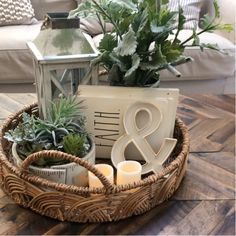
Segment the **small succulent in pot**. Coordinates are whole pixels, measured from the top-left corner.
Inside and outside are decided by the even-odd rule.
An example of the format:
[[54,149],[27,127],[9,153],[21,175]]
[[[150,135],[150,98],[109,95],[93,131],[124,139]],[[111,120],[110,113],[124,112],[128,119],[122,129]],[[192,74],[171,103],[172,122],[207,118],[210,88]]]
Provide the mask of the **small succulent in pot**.
[[[68,98],[61,98],[52,102],[48,110],[49,115],[47,120],[43,120],[38,117],[24,113],[22,115],[22,122],[18,124],[16,128],[5,133],[5,137],[7,140],[17,144],[17,152],[21,159],[23,160],[29,155],[36,152],[44,150],[56,150],[68,153],[76,156],[83,157],[91,150],[91,140],[85,128],[85,118],[81,111],[82,111],[81,103],[74,97],[70,97]],[[43,167],[67,163],[67,161],[59,159],[53,159],[45,157],[38,160],[33,163],[36,166]]]

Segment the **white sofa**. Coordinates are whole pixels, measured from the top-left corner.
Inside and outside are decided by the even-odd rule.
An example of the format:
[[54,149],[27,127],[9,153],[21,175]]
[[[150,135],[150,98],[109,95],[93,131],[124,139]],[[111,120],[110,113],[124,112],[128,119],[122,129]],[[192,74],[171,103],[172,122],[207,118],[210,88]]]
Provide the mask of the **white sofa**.
[[[178,79],[168,72],[164,71],[161,76],[161,87],[179,87],[182,93],[235,93],[234,87],[235,73],[235,41],[234,32],[230,34],[223,34],[218,32],[216,33],[206,33],[201,36],[202,43],[216,43],[228,54],[224,54],[208,49],[202,52],[197,48],[186,49],[185,54],[194,58],[194,62],[179,66],[178,69],[182,73],[182,77]],[[38,23],[33,25],[28,25],[6,26],[0,27],[0,92],[15,91],[34,91],[34,74],[32,57],[25,43],[35,39],[39,33],[43,18],[46,12],[63,11],[68,11],[76,7],[76,0],[31,0],[33,5]],[[236,0],[219,0],[223,21],[235,24],[235,16]],[[205,0],[205,4],[201,11],[201,15],[208,11],[212,12],[212,0]],[[98,42],[102,35],[93,35],[95,44]],[[184,40],[190,32],[186,30],[181,36]]]

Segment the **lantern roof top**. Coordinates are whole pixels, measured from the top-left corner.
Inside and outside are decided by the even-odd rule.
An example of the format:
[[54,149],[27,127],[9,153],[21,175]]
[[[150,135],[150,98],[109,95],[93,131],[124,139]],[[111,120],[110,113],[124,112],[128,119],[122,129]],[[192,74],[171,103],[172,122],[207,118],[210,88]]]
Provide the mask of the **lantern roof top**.
[[89,61],[93,59],[98,56],[98,51],[94,45],[91,37],[78,28],[53,29],[52,28],[41,30],[37,38],[32,42],[28,42],[27,44],[36,60],[40,63],[44,64],[51,63],[76,62],[81,61]]

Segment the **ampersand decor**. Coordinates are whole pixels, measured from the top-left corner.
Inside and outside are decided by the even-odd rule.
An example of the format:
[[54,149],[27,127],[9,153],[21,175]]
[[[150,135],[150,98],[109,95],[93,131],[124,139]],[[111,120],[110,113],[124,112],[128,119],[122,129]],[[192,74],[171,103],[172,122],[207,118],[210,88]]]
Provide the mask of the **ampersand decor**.
[[[152,133],[157,130],[163,118],[161,111],[157,107],[150,103],[142,102],[136,102],[129,106],[124,114],[123,119],[124,128],[126,133],[119,138],[114,144],[111,153],[111,159],[114,166],[117,167],[117,164],[122,161],[125,161],[125,149],[132,141],[146,162],[142,167],[142,175],[151,171],[155,173],[160,172],[163,168],[163,164],[169,156],[174,148],[176,144],[177,140],[172,138],[165,138],[162,144],[158,153],[155,153],[145,138]],[[141,111],[146,111],[149,116],[149,122],[143,127],[139,129],[136,122],[136,115]]]

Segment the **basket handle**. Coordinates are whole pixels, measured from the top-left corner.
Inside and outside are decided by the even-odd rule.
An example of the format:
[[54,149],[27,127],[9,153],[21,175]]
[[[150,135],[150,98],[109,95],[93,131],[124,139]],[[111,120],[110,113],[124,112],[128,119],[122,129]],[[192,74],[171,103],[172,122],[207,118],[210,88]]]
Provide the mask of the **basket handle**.
[[105,176],[96,168],[92,165],[86,161],[85,161],[78,157],[63,152],[52,150],[44,150],[32,154],[30,155],[22,162],[21,167],[21,171],[27,171],[28,168],[31,163],[39,159],[39,158],[47,156],[47,157],[52,158],[61,158],[61,159],[69,161],[74,162],[85,168],[89,171],[93,173],[101,182],[104,186],[106,190],[106,192],[110,191],[114,188],[113,186]]

